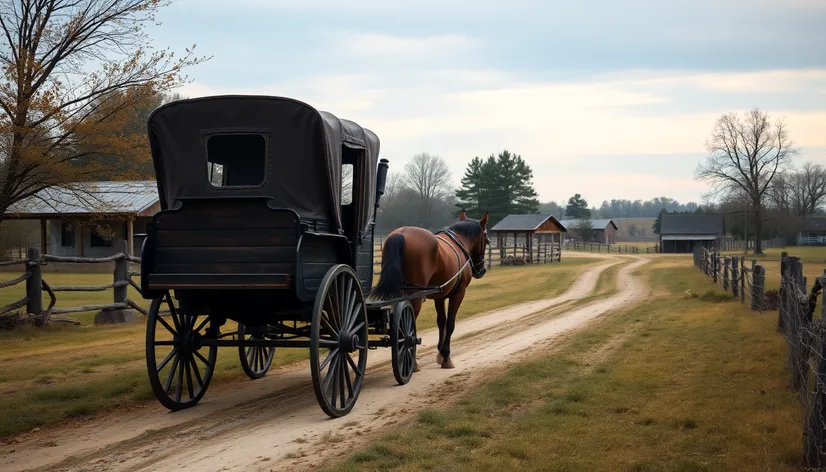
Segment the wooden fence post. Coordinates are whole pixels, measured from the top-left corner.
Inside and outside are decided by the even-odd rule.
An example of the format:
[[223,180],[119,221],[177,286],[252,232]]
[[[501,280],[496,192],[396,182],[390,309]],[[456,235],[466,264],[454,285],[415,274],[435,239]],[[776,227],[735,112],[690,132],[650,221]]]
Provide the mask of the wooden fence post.
[[754,265],[752,272],[751,309],[755,311],[762,311],[762,309],[764,298],[765,276],[765,268],[761,265]]
[[42,268],[40,262],[40,251],[36,248],[29,248],[27,252],[28,263],[25,269],[31,274],[26,281],[26,295],[28,299],[26,306],[27,313],[36,317],[40,321],[47,321],[41,319],[43,314],[42,295]]
[[778,322],[777,328],[779,332],[785,332],[786,304],[787,295],[785,286],[787,282],[788,262],[787,258],[788,253],[784,251],[781,253],[780,276],[779,301]]
[[719,281],[718,280],[719,254],[717,252],[713,252],[715,253],[712,253],[712,273],[713,281],[715,284]]
[[734,256],[732,258],[732,281],[731,285],[732,289],[732,293],[734,297],[738,297],[738,290],[740,281],[739,267],[738,257]]
[[729,270],[730,266],[730,257],[724,257],[723,278],[723,290],[728,291],[730,287],[730,274]]
[[488,262],[487,266],[489,270],[492,266],[492,249],[491,245],[488,245],[488,255],[487,253],[488,258]]
[[739,294],[741,303],[745,303],[746,274],[745,267],[745,258],[740,256],[740,287]]
[[116,308],[104,309],[96,314],[94,320],[95,324],[127,323],[136,321],[137,316],[136,311],[127,305],[128,296],[129,262],[127,258],[128,252],[128,243],[124,240],[121,247],[121,257],[115,260],[115,268],[113,274],[113,302],[121,305]]

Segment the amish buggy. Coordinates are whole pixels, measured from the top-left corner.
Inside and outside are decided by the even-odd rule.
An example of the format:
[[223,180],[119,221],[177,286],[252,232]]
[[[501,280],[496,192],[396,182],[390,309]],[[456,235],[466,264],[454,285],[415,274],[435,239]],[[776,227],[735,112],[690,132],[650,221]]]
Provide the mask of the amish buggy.
[[353,409],[363,385],[368,349],[391,347],[393,373],[398,384],[408,384],[415,370],[417,344],[416,318],[423,298],[454,289],[465,270],[477,266],[478,243],[473,246],[474,263],[467,248],[462,249],[468,261],[448,283],[437,287],[417,279],[388,296],[368,300],[373,284],[374,227],[388,169],[388,159],[379,159],[380,139],[368,129],[288,97],[229,95],[175,101],[155,109],[148,121],[148,131],[161,208],[149,226],[141,250],[141,288],[144,299],[152,300],[147,319],[146,360],[150,383],[157,400],[171,411],[195,406],[203,397],[215,371],[218,346],[237,347],[243,370],[252,379],[263,377],[270,368],[276,348],[309,348],[312,382],[320,408],[331,417],[343,417]]

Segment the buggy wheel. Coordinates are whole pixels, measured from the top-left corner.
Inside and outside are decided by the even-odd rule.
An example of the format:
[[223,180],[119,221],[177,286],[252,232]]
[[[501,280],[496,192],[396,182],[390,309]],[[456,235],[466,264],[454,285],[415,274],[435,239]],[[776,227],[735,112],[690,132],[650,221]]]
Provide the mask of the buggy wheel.
[[263,338],[247,333],[244,324],[238,323],[239,352],[239,356],[242,368],[247,375],[252,379],[258,379],[264,377],[267,372],[270,368],[273,360],[275,347],[249,346],[244,344],[245,339],[263,339]]
[[[177,309],[169,292],[153,300],[148,313],[146,335],[146,360],[150,383],[157,400],[167,408],[174,411],[191,407],[198,403],[205,393],[213,374],[217,356],[217,346],[210,346],[203,349],[202,341],[206,337],[216,337],[215,330],[209,317],[183,313]],[[164,303],[169,311],[169,322],[160,313]]]
[[408,301],[398,302],[394,308],[390,320],[390,337],[392,353],[392,364],[394,376],[400,385],[407,384],[413,375],[416,357],[417,345],[416,321],[412,304]]
[[368,318],[361,285],[354,271],[347,265],[338,265],[331,268],[324,277],[316,295],[311,325],[310,356],[313,384],[317,399],[323,411],[329,416],[335,418],[344,416],[352,410],[362,387],[366,367],[368,344]]

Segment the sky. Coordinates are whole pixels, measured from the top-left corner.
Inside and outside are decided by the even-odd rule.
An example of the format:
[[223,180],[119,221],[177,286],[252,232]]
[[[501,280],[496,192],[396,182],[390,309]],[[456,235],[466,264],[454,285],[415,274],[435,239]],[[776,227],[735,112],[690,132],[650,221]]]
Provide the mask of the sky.
[[160,25],[149,28],[156,49],[168,47],[179,53],[196,43],[195,51],[212,59],[186,71],[190,81],[177,92],[190,97],[225,94],[262,94],[292,97],[373,130],[381,139],[381,157],[389,159],[391,171],[401,171],[413,154],[425,152],[445,158],[456,186],[470,160],[508,150],[522,156],[531,167],[540,201],[563,201],[578,192],[594,207],[609,199],[648,199],[659,196],[700,203],[709,187],[694,179],[694,170],[706,155],[705,144],[719,115],[760,107],[775,119],[783,119],[801,153],[796,159],[798,165],[808,160],[826,165],[826,0],[584,0],[563,2],[556,0],[419,0],[414,2],[386,0],[178,0],[158,14]]

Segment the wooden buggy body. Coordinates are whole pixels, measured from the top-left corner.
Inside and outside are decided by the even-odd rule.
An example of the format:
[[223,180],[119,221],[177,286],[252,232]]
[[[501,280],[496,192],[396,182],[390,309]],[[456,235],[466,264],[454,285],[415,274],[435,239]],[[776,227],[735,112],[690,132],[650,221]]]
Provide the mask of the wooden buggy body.
[[[365,300],[372,286],[375,217],[388,168],[387,160],[378,161],[380,142],[374,132],[290,98],[262,96],[220,96],[176,101],[156,109],[147,124],[161,207],[149,226],[141,252],[141,287],[145,298],[153,300],[147,322],[147,364],[151,384],[158,400],[173,411],[195,405],[202,397],[214,370],[218,346],[237,346],[244,370],[254,379],[263,376],[270,367],[275,347],[309,347],[314,390],[323,410],[332,417],[344,416],[353,408],[363,382],[368,349],[383,345],[393,349],[393,370],[401,385],[410,380],[418,340],[410,299],[428,295],[422,292],[393,301],[371,302]],[[229,319],[239,324],[237,330],[222,331]]]

